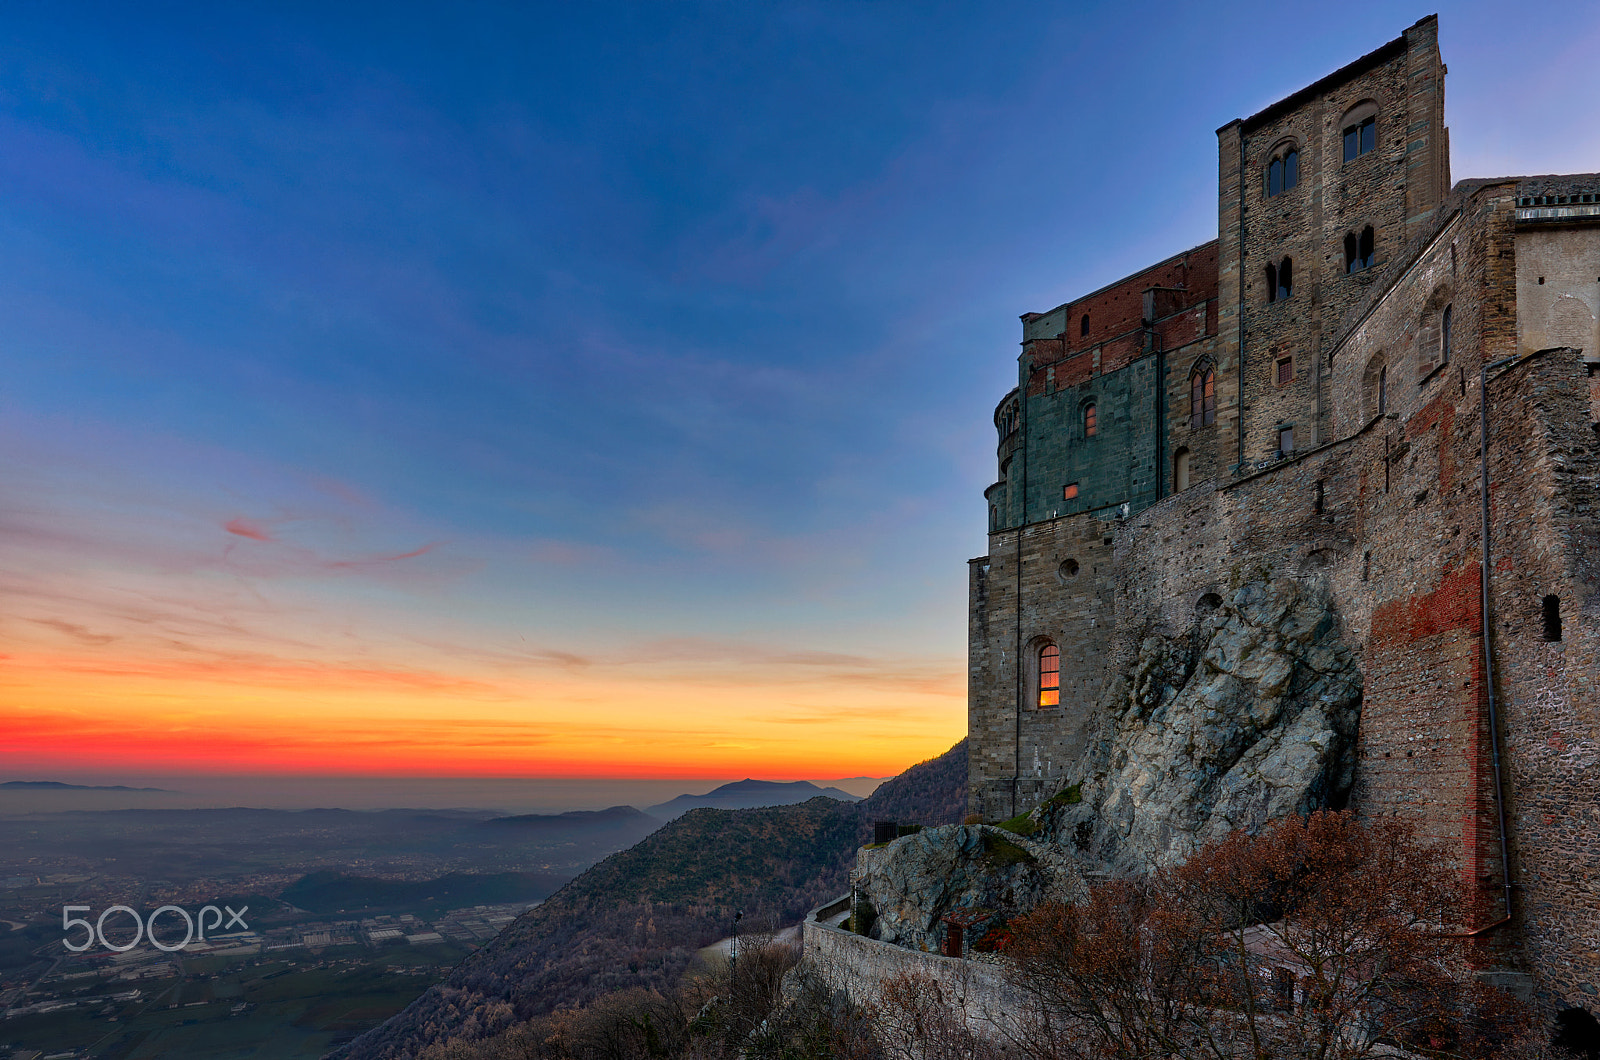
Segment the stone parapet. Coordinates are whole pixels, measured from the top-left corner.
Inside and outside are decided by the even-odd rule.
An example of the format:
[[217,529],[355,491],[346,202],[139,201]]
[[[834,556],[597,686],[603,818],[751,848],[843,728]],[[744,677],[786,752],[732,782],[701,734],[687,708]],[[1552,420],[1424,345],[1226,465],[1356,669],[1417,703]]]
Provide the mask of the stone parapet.
[[856,1004],[865,1006],[879,1004],[881,984],[898,976],[921,973],[937,983],[945,998],[975,1032],[993,1036],[1017,1031],[1016,1021],[1025,1009],[1025,999],[1006,979],[1002,966],[905,949],[846,931],[837,924],[848,911],[851,896],[845,895],[811,912],[803,923],[803,965],[818,974],[834,989],[844,992]]

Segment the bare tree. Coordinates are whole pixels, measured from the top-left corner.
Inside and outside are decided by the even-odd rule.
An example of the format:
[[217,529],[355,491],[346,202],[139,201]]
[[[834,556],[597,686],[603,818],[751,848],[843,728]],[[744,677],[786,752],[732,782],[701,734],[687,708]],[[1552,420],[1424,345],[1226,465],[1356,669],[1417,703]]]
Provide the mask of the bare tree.
[[1208,997],[1203,928],[1188,912],[1165,901],[1164,881],[1118,880],[1092,888],[1088,901],[1079,906],[1048,902],[1014,924],[1014,939],[1006,949],[1012,981],[1029,1002],[1020,1030],[1010,1037],[1024,1055],[1042,1060],[1073,1060],[1092,1057],[1125,1060],[1185,1055]]
[[1001,1055],[997,1043],[974,1029],[964,1017],[955,999],[932,976],[919,972],[902,972],[879,984],[877,1000],[867,1008],[873,1034],[888,1060],[995,1060]]
[[1029,1032],[1015,1042],[1026,1055],[1044,1060],[1063,1058],[1208,1058],[1212,1060],[1359,1060],[1384,1043],[1424,1047],[1436,1056],[1488,1056],[1513,1021],[1511,1010],[1473,982],[1461,937],[1449,927],[1460,920],[1454,887],[1440,857],[1397,822],[1362,823],[1349,813],[1322,813],[1277,822],[1255,836],[1235,833],[1176,868],[1139,881],[1117,881],[1097,886],[1082,907],[1046,905],[1018,922],[1009,955],[1014,983],[1030,1001]]

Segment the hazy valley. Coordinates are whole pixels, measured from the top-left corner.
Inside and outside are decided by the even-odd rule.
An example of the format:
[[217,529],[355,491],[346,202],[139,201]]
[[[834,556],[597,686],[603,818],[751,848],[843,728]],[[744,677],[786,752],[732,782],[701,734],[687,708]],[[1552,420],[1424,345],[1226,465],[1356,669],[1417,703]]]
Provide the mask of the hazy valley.
[[[540,815],[461,810],[136,809],[14,813],[0,820],[0,1002],[0,1048],[101,1057],[316,1057],[383,1021],[450,975],[491,987],[502,952],[549,949],[578,934],[587,940],[589,960],[553,962],[525,986],[534,1009],[591,999],[623,981],[656,982],[681,971],[694,949],[717,936],[730,902],[792,919],[836,884],[863,826],[855,795],[841,789],[745,780],[656,807],[661,817],[627,806]],[[627,941],[617,925],[635,910],[665,903],[642,942]],[[165,906],[156,936],[172,953],[136,936],[133,918],[121,905],[145,917]],[[117,791],[34,784],[23,788],[31,794]],[[200,910],[208,906],[240,915],[230,925],[210,924]],[[183,947],[185,912],[210,930]],[[770,809],[686,809],[686,804],[740,807],[811,800]],[[553,894],[561,896],[543,920],[525,917]],[[476,963],[468,959],[491,943],[495,953]],[[494,941],[514,923],[514,941]]]

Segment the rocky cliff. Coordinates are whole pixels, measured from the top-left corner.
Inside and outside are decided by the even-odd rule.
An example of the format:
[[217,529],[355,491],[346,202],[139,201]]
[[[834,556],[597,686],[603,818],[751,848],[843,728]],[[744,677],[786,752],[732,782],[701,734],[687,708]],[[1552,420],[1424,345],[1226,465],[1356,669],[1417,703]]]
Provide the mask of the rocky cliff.
[[942,919],[953,912],[974,925],[973,931],[1027,909],[1045,895],[1068,898],[1083,891],[1081,871],[1143,872],[1180,862],[1200,847],[1235,829],[1255,830],[1268,821],[1342,803],[1353,781],[1354,745],[1362,698],[1361,677],[1325,591],[1313,582],[1249,580],[1196,616],[1190,629],[1175,633],[1149,631],[1139,639],[1132,666],[1110,684],[1094,708],[1095,737],[1077,768],[1077,778],[1043,805],[1003,828],[972,826],[932,829],[865,854],[857,883],[877,915],[872,935],[916,949],[935,949],[943,937]]
[[1051,842],[1037,843],[1006,829],[985,825],[955,825],[930,829],[898,839],[881,849],[864,848],[858,865],[857,888],[869,897],[874,919],[868,933],[875,938],[913,949],[936,951],[945,939],[947,917],[957,917],[972,940],[980,938],[988,929],[1030,909],[1044,899],[1075,901],[1086,892],[1075,858]]
[[1109,684],[1097,707],[1099,738],[1093,742],[1076,795],[1047,805],[1037,817],[1044,830],[1095,859],[1122,869],[1140,871],[1180,862],[1199,847],[1235,829],[1253,830],[1270,820],[1342,803],[1353,781],[1354,743],[1361,705],[1362,679],[1325,591],[1314,583],[1282,579],[1247,581],[1181,635],[1146,635],[1132,670]]

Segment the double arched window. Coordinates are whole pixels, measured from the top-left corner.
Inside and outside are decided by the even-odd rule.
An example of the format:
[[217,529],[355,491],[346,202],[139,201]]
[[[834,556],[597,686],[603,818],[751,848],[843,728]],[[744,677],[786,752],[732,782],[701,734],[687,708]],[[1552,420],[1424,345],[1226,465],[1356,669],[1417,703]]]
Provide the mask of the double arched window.
[[1052,643],[1046,643],[1038,648],[1037,659],[1037,706],[1042,708],[1059,706],[1060,701],[1060,653],[1058,647]]
[[1376,149],[1376,123],[1377,103],[1369,100],[1354,106],[1347,112],[1341,124],[1343,131],[1343,161],[1348,163]]
[[1271,303],[1289,298],[1293,290],[1293,273],[1292,258],[1286,257],[1277,263],[1269,263],[1266,268],[1267,301]]
[[1373,227],[1369,224],[1358,234],[1349,232],[1344,239],[1346,273],[1351,274],[1370,268],[1374,263],[1375,235]]
[[1191,372],[1191,428],[1198,428],[1210,425],[1215,421],[1215,368],[1209,361],[1203,361]]
[[1291,144],[1279,149],[1267,166],[1266,183],[1268,197],[1275,197],[1295,187],[1298,182],[1298,171],[1299,155],[1297,147]]

